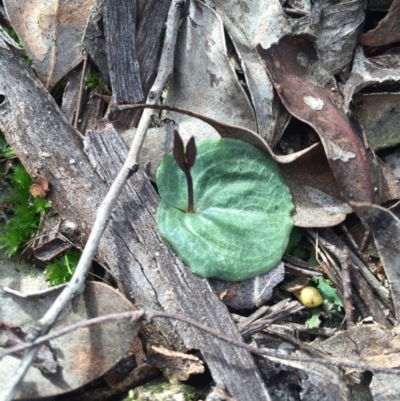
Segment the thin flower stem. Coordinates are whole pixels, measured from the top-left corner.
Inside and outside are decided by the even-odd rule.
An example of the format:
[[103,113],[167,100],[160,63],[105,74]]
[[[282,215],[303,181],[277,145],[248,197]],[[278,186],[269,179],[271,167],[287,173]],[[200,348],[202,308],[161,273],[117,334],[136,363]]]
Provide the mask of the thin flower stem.
[[190,213],[194,213],[194,201],[193,186],[193,182],[190,170],[186,171],[185,170],[185,174],[187,182],[188,192],[188,208],[187,212]]

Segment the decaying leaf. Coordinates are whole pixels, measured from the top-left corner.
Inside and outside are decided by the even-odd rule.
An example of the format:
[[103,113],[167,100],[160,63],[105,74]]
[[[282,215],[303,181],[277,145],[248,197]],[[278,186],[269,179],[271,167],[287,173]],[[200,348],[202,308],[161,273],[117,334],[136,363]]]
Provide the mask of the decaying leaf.
[[393,0],[388,13],[385,18],[381,20],[379,24],[375,29],[368,32],[364,34],[360,35],[359,40],[360,43],[366,46],[381,46],[393,43],[400,40],[400,0]]
[[357,203],[352,205],[353,209],[363,216],[363,220],[367,223],[371,231],[383,265],[388,282],[394,308],[396,320],[400,320],[400,260],[399,256],[400,252],[400,220],[391,212],[387,209],[376,205],[364,204]]
[[345,103],[346,110],[348,110],[351,101],[354,94],[358,92],[362,89],[368,86],[393,81],[400,81],[400,71],[399,67],[400,63],[400,49],[395,49],[388,53],[380,56],[368,58],[365,57],[362,47],[360,46],[356,48],[351,75],[347,81],[344,89]]
[[342,98],[337,89],[333,77],[324,70],[318,60],[317,54],[311,42],[304,36],[285,37],[277,44],[266,50],[261,45],[257,45],[257,51],[262,59],[279,95],[286,108],[299,119],[311,125],[319,135],[323,144],[330,165],[345,199],[372,202],[374,194],[371,175],[365,149],[349,120],[341,109]]
[[[0,347],[6,348],[26,343],[25,336],[26,338],[26,333],[21,330],[20,327],[14,325],[6,322],[0,322]],[[56,358],[54,353],[47,344],[44,344],[39,350],[37,355],[33,363],[33,366],[37,367],[42,373],[47,374],[56,374],[58,366],[58,362]],[[21,357],[23,355],[23,351],[17,356]]]
[[[186,108],[208,116],[222,122],[245,127],[256,131],[256,125],[254,112],[245,92],[240,84],[235,72],[228,60],[224,37],[222,22],[212,9],[203,3],[196,1],[190,1],[189,14],[185,20],[179,33],[176,49],[174,69],[169,86],[165,104]],[[192,119],[186,115],[171,112],[167,115],[169,119],[174,121],[179,127],[180,134],[185,142],[194,135],[196,140],[218,138],[218,133],[209,125],[197,119]],[[170,146],[165,146],[172,148],[172,134],[165,139],[171,142]],[[172,132],[174,128],[173,124],[169,124],[167,130]],[[235,99],[234,103],[228,99]]]
[[326,70],[333,74],[340,72],[344,67],[350,63],[353,57],[353,53],[357,43],[357,38],[361,31],[364,21],[365,14],[363,1],[353,0],[337,3],[329,2],[325,2],[321,12],[321,18],[315,33],[316,38],[315,45],[321,62]]
[[39,78],[47,88],[52,88],[58,81],[83,60],[82,43],[87,23],[92,7],[96,4],[96,0],[84,0],[77,2],[73,0],[60,1],[52,0],[45,2],[38,0],[23,0],[19,1],[5,0],[4,3],[9,20],[23,43],[24,47],[32,61]]
[[260,63],[255,48],[256,44],[262,41],[265,48],[276,42],[283,36],[290,33],[291,29],[279,0],[248,0],[244,2],[240,0],[225,1],[221,0],[207,0],[221,18],[239,56],[239,59],[252,101],[257,119],[257,131],[269,144],[272,148],[277,144],[290,117],[281,104],[279,99],[273,91],[273,87],[264,69]]
[[283,281],[285,271],[283,262],[279,262],[276,267],[266,273],[257,276],[251,279],[244,280],[238,283],[234,283],[212,279],[210,282],[214,290],[218,295],[221,301],[227,305],[235,309],[250,309],[261,306],[271,298],[272,292],[276,285]]
[[370,145],[373,150],[380,150],[400,144],[400,133],[398,128],[400,125],[400,95],[397,93],[372,93],[368,94],[358,93],[353,98],[353,104],[352,111],[360,122],[367,136]]
[[295,209],[293,216],[295,226],[304,227],[330,227],[341,223],[352,210],[350,206],[344,201],[323,149],[322,147],[316,147],[296,160],[289,164],[280,165],[280,169],[286,180],[291,192]]
[[[330,354],[334,357],[340,358],[344,355],[350,360],[387,368],[399,368],[400,336],[398,328],[390,330],[385,329],[381,326],[375,325],[371,326],[367,325],[360,325],[339,333],[330,338],[315,345],[319,348]],[[369,386],[374,401],[390,401],[399,399],[400,395],[400,390],[399,381],[397,376],[380,373],[374,373],[372,381]],[[362,377],[364,372],[355,371],[356,375]]]
[[[128,351],[138,330],[138,326],[136,322],[122,321],[117,323],[111,322],[88,328],[83,328],[51,341],[50,345],[60,365],[55,374],[43,376],[36,367],[31,367],[20,386],[15,399],[25,398],[30,399],[52,396],[70,391],[92,381],[102,375],[119,361]],[[68,308],[64,310],[55,325],[54,330],[91,318],[108,314],[135,310],[132,304],[110,286],[94,282],[88,282],[84,292],[81,296],[74,298]],[[15,325],[26,331],[46,312],[62,289],[58,287],[35,295],[23,297],[0,290],[2,298],[1,311],[2,319]],[[0,360],[0,387],[4,387],[18,367],[19,360],[12,356],[6,356]]]

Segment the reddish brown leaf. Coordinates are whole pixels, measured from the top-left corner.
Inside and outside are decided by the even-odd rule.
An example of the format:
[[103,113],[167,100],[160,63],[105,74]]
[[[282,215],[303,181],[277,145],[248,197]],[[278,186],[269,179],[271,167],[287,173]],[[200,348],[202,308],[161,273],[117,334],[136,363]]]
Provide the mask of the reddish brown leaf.
[[196,158],[197,152],[195,141],[195,137],[191,137],[188,142],[187,144],[186,153],[186,159],[187,165],[189,169],[193,166]]
[[174,130],[174,141],[173,152],[174,158],[178,165],[181,169],[183,171],[187,171],[186,161],[185,160],[184,145],[182,139],[179,134],[177,130]]
[[257,50],[264,63],[274,85],[283,103],[290,113],[299,119],[311,125],[316,131],[320,137],[335,177],[345,198],[350,201],[354,200],[372,202],[374,191],[366,152],[360,139],[355,132],[349,120],[340,107],[344,101],[336,88],[334,80],[323,68],[318,60],[317,54],[311,42],[301,35],[297,37],[285,37],[277,44],[266,50],[258,45]]
[[385,18],[381,20],[379,24],[375,29],[368,32],[359,36],[359,42],[366,46],[381,46],[393,43],[400,40],[400,0],[394,0]]
[[330,227],[339,224],[344,221],[348,213],[352,212],[351,206],[345,203],[322,147],[317,147],[296,160],[292,163],[279,166],[281,171],[290,189],[295,207],[295,211],[293,215],[294,225],[302,227]]

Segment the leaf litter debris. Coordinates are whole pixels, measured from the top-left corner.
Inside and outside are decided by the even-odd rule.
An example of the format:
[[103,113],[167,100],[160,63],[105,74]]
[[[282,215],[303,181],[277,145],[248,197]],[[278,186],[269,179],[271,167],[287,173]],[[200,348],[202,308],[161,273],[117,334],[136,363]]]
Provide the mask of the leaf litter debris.
[[[268,384],[278,376],[274,372],[277,363],[287,367],[288,381],[302,389],[295,396],[308,400],[319,399],[323,388],[328,399],[357,399],[366,390],[372,400],[392,400],[399,397],[400,390],[393,376],[383,372],[367,377],[366,365],[396,369],[399,309],[400,297],[398,293],[400,225],[397,209],[390,210],[391,201],[399,200],[399,178],[395,168],[382,162],[375,150],[386,149],[382,156],[391,156],[393,147],[399,146],[395,123],[384,125],[398,114],[390,103],[398,93],[400,36],[399,0],[394,0],[383,19],[374,19],[373,5],[365,11],[360,1],[333,3],[327,1],[309,2],[250,1],[194,0],[187,5],[178,37],[174,69],[163,105],[151,107],[167,110],[168,118],[178,124],[184,136],[240,139],[265,151],[278,163],[292,193],[295,210],[294,225],[311,229],[334,227],[333,231],[308,231],[299,241],[307,255],[291,256],[290,263],[280,263],[271,275],[225,286],[215,280],[212,284],[221,299],[237,312],[244,308],[259,308],[247,317],[237,316],[239,326],[246,321],[253,340],[261,350],[269,340],[282,354],[260,363],[262,377]],[[33,63],[37,76],[49,90],[86,57],[82,52],[86,30],[99,12],[99,5],[95,0],[83,2],[79,10],[70,2],[52,4],[46,11],[38,2],[22,2],[18,5],[4,1],[8,18]],[[283,279],[282,268],[301,277],[312,275],[314,251],[319,262],[314,273],[327,275],[336,284],[344,305],[345,321],[338,323],[325,307],[324,323],[308,332],[290,319],[304,312],[304,308],[277,303],[276,318],[271,318],[261,304],[287,296],[279,286]],[[71,389],[92,380],[123,356],[137,330],[135,325],[121,347],[95,348],[104,369],[97,370],[83,364],[78,378],[68,371],[67,351],[85,361],[91,346],[77,354],[80,341],[87,342],[87,338],[72,342],[67,348],[62,340],[59,345],[64,354],[58,362],[62,364]],[[109,289],[87,283],[87,289],[94,293],[89,309],[81,308],[80,319],[98,316],[90,308],[115,298],[114,312],[132,308],[125,298]],[[153,141],[144,143],[143,149],[156,147],[164,157],[171,149],[173,124],[167,124]],[[291,152],[284,153],[280,147],[289,123],[318,134],[322,146],[306,140],[306,134],[299,129],[289,137]],[[20,392],[19,396],[32,397],[53,395],[59,392],[36,376],[32,380],[40,384],[37,394]],[[382,105],[382,112],[368,113],[368,119],[361,118],[361,109],[375,97]],[[139,26],[143,28],[150,17],[149,8],[136,3]],[[26,329],[26,321],[17,322],[16,315],[1,306],[9,314],[4,327]],[[108,61],[114,87],[124,82],[124,69],[115,76],[116,60]],[[344,353],[350,361],[353,371],[341,371],[331,358],[340,358]],[[52,183],[44,179],[31,190],[44,197]],[[111,104],[109,105],[126,114],[147,106]],[[385,143],[369,137],[383,126],[390,140]],[[94,54],[94,45],[110,58],[110,49],[106,50],[101,40],[87,47],[88,54]],[[93,129],[104,115],[99,110],[85,127]],[[360,226],[363,237],[358,245],[352,236],[352,227]],[[330,362],[323,367],[304,358],[304,354]],[[95,114],[88,102],[82,105],[82,116]],[[106,43],[111,43],[112,25],[107,25]],[[328,340],[321,340],[331,327],[337,330]],[[33,314],[37,320],[51,301]],[[143,65],[141,61],[133,64],[137,75]],[[118,335],[130,328],[117,326]],[[272,399],[278,396],[271,385]],[[100,71],[108,71],[103,65],[97,65]],[[284,391],[295,394],[287,385]],[[7,334],[13,343],[15,336]],[[137,87],[136,94],[145,88]]]

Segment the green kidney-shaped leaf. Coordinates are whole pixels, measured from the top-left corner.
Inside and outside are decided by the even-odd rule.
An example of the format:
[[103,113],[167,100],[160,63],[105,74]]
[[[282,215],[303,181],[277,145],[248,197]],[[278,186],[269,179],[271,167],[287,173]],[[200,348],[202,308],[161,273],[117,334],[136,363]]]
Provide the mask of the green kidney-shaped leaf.
[[194,213],[186,213],[188,200],[186,179],[171,154],[166,157],[158,169],[156,179],[161,201],[158,211],[157,220],[160,233],[165,240],[194,273],[206,278],[216,278],[229,281],[240,281],[264,273],[274,267],[280,260],[287,246],[293,223],[291,216],[294,207],[289,190],[275,162],[262,151],[242,141],[229,139],[198,141],[196,162],[191,170],[194,189]]

